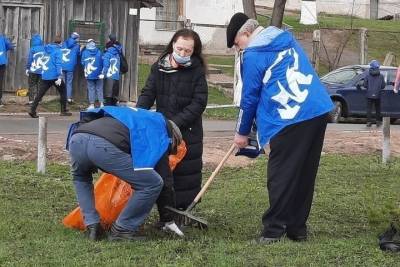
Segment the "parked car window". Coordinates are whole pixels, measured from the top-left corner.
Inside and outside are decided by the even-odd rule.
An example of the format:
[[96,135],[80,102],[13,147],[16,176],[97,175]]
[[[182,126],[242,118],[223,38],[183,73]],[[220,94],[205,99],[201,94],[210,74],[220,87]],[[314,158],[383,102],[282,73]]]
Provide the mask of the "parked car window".
[[396,76],[396,69],[390,69],[389,71],[388,69],[388,74],[387,78],[386,82],[387,80],[387,85],[394,85],[395,80]]
[[346,84],[350,82],[352,80],[358,75],[362,73],[364,71],[361,69],[342,69],[335,72],[330,73],[321,78],[322,81],[327,83],[340,84]]

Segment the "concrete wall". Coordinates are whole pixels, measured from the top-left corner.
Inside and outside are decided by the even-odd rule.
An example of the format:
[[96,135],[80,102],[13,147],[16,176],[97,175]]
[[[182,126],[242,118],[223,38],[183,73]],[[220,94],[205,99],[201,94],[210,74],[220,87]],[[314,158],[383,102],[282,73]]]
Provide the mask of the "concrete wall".
[[[222,25],[226,25],[234,13],[243,11],[242,0],[205,0],[201,1],[195,0],[186,0],[184,4],[184,17],[190,19],[192,23]],[[194,25],[194,30],[199,33],[199,34],[207,52],[222,53],[226,52],[226,31],[224,28],[206,27]],[[172,31],[160,31],[155,29],[155,22],[141,21],[140,27],[139,38],[141,45],[155,45],[168,43],[174,32]],[[151,9],[141,9],[141,19],[156,19],[156,8]]]
[[[317,0],[317,12],[323,12],[332,14],[347,15],[351,15],[352,9],[353,0]],[[382,17],[388,15],[393,15],[400,12],[400,0],[380,0],[379,3],[379,8],[378,17]],[[354,7],[354,15],[363,18],[370,18],[370,0],[356,0]],[[292,10],[300,10],[301,0],[287,0],[286,8]],[[256,0],[255,3],[262,6],[273,7],[274,0]]]

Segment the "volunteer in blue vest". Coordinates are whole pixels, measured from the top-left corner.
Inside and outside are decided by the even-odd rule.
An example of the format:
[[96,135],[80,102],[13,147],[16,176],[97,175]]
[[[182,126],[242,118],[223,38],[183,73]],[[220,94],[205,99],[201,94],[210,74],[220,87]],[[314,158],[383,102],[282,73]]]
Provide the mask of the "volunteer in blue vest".
[[118,44],[114,44],[110,47],[108,47],[103,56],[103,69],[102,74],[99,75],[99,79],[104,79],[103,88],[104,101],[104,105],[109,106],[116,106],[118,102],[119,94],[119,81],[121,77],[120,66],[120,55],[122,52],[122,46]]
[[68,103],[72,103],[73,101],[72,97],[73,93],[73,80],[75,67],[78,62],[78,58],[80,55],[80,46],[78,42],[80,37],[78,33],[73,32],[67,40],[63,44],[61,49],[62,53],[62,64],[63,76],[67,91],[67,97]]
[[[143,109],[124,107],[107,106],[102,108],[89,110],[81,113],[81,121],[72,125],[70,129],[67,142],[71,160],[71,170],[76,193],[80,208],[83,214],[87,237],[92,240],[98,240],[104,237],[104,231],[100,224],[100,217],[95,208],[92,173],[98,169],[116,176],[132,185],[134,192],[119,216],[112,226],[108,235],[109,241],[128,240],[140,240],[144,238],[138,233],[138,229],[147,217],[160,194],[163,187],[163,180],[154,168],[162,163],[168,167],[168,154],[175,154],[182,138],[179,128],[171,121],[165,119],[161,113],[148,111]],[[174,222],[165,226],[171,231],[183,235]]]
[[26,75],[28,76],[29,92],[29,104],[31,105],[34,99],[37,95],[39,91],[40,87],[42,70],[42,64],[45,52],[43,42],[40,34],[33,34],[31,41],[31,45],[26,66]]
[[104,107],[103,90],[103,80],[98,77],[102,72],[103,68],[102,52],[97,47],[95,42],[93,39],[89,39],[86,46],[82,52],[81,63],[84,68],[84,75],[87,80],[87,84],[89,105],[88,109],[95,108],[95,101],[98,100],[100,107]]
[[42,80],[40,84],[40,89],[31,106],[30,112],[27,113],[33,118],[37,118],[38,116],[36,112],[37,107],[44,96],[49,89],[53,86],[56,88],[60,96],[60,116],[70,116],[73,114],[67,111],[67,103],[65,83],[62,79],[62,67],[61,38],[60,36],[56,36],[54,42],[46,45],[44,49],[45,53],[42,60]]
[[278,241],[286,235],[290,239],[296,241],[303,241],[307,239],[307,221],[310,211],[313,197],[314,185],[321,154],[327,122],[327,115],[334,106],[304,52],[291,33],[271,26],[266,28],[261,27],[256,20],[250,19],[243,13],[236,13],[231,19],[227,29],[227,46],[243,51],[243,56],[241,60],[241,75],[243,85],[240,104],[240,108],[234,142],[240,149],[248,145],[248,137],[254,121],[256,122],[258,139],[261,147],[270,146],[270,151],[267,169],[267,184],[270,208],[262,216],[263,229],[259,242],[266,244]]
[[7,53],[9,50],[13,50],[14,48],[13,44],[4,35],[0,33],[0,107],[4,106],[3,105],[2,98],[3,87],[4,85],[4,81],[6,66],[8,64],[8,60]]

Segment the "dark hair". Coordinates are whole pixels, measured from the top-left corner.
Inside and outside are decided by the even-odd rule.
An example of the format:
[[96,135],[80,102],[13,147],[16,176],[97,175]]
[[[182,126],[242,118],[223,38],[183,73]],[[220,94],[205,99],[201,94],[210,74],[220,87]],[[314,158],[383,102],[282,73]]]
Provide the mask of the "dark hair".
[[62,40],[61,35],[57,34],[54,39],[54,43],[59,44],[63,41]]
[[176,31],[172,38],[159,58],[159,60],[163,59],[167,54],[172,54],[173,52],[173,43],[175,43],[178,39],[180,37],[187,39],[189,38],[194,40],[194,47],[192,57],[197,57],[200,61],[201,64],[205,70],[207,69],[206,62],[202,53],[202,43],[198,33],[190,29],[181,29],[177,31]]

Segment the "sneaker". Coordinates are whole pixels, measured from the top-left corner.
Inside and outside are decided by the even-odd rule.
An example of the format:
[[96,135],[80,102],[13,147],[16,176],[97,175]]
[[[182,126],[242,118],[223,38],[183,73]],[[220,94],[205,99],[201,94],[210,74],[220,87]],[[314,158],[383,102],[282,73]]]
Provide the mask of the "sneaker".
[[90,240],[94,241],[98,241],[104,238],[105,231],[104,230],[100,223],[96,223],[87,226],[84,235]]
[[102,102],[100,102],[100,108],[103,108],[104,107],[104,103]]
[[145,237],[140,235],[138,235],[137,231],[132,231],[121,227],[113,223],[109,232],[108,236],[108,240],[111,241],[140,241],[145,240]]
[[172,222],[166,222],[162,228],[163,231],[167,232],[171,232],[176,234],[181,237],[184,237],[184,234],[179,228],[174,221],[170,221]]
[[72,113],[67,111],[62,111],[61,113],[60,111],[60,116],[72,116]]
[[282,237],[267,237],[261,236],[257,241],[256,239],[256,243],[260,244],[264,244],[266,245],[275,243],[281,241]]
[[67,98],[67,102],[70,104],[74,103],[73,102],[73,99],[69,98],[68,100]]
[[94,109],[95,109],[95,108],[94,104],[90,104],[88,108],[87,109],[87,110]]
[[28,113],[31,118],[38,118],[38,116],[36,112],[31,111],[29,112]]

